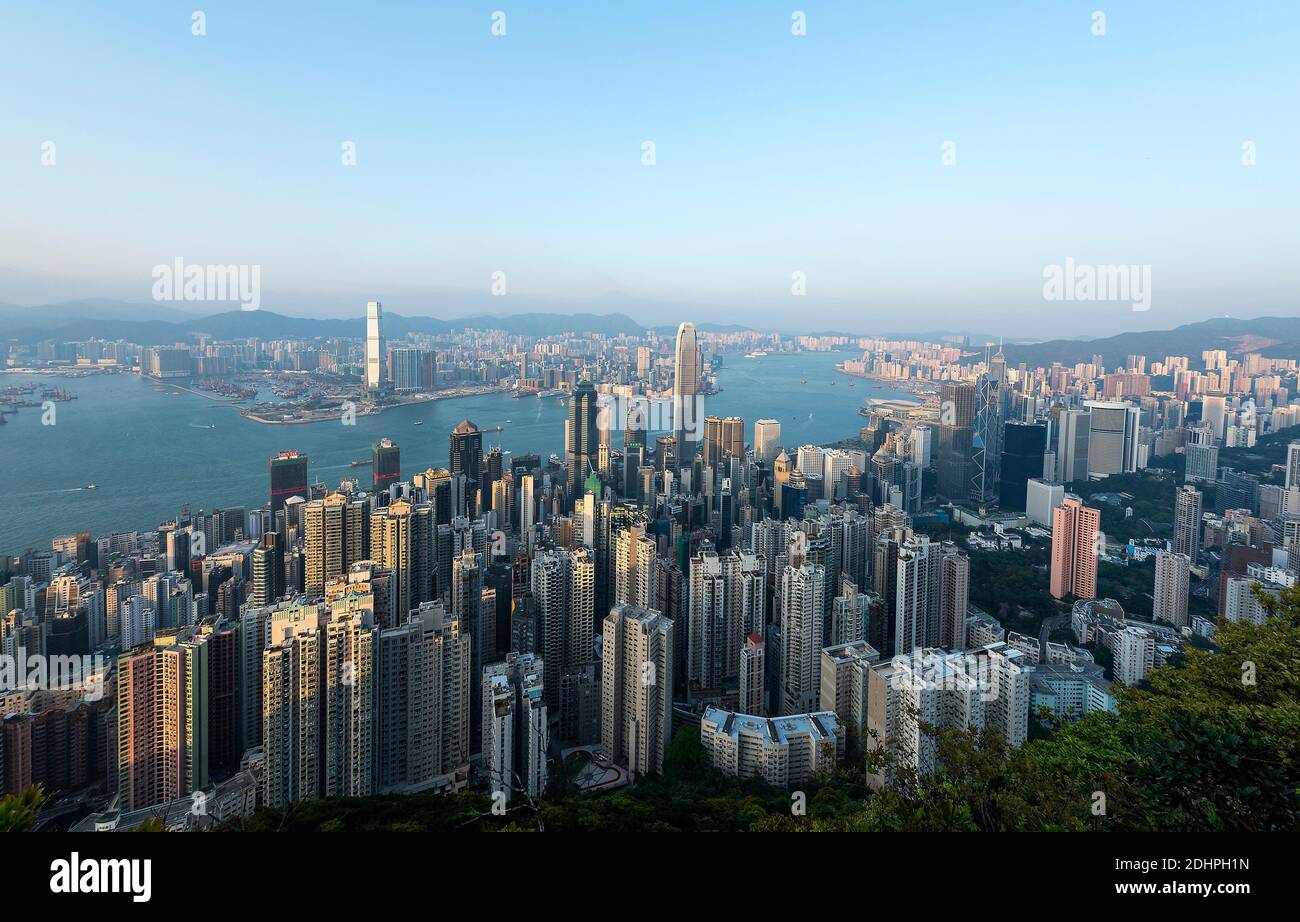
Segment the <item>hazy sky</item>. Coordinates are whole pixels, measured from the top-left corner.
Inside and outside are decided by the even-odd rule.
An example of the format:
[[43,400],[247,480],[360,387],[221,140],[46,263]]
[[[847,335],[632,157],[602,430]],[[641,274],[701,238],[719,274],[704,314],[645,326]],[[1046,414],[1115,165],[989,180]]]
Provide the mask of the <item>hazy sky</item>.
[[[624,310],[643,323],[715,320],[781,328],[887,331],[946,328],[1042,337],[1161,328],[1212,315],[1300,314],[1300,2],[1227,3],[1186,0],[991,2],[612,2],[190,3],[5,3],[0,48],[0,302],[31,304],[98,296],[149,301],[153,266],[174,261],[260,265],[263,309],[323,316],[358,314],[377,295],[391,312],[440,316],[531,310]],[[1043,300],[1043,268],[1065,261],[1149,265],[1152,307]],[[806,13],[806,36],[792,36],[792,11]],[[206,35],[191,34],[194,8],[206,13]],[[805,273],[807,296],[792,296],[792,272]],[[495,271],[505,272],[506,296],[489,293]],[[505,36],[492,35],[494,9],[505,13]],[[343,142],[355,143],[356,166],[343,165]],[[1105,12],[1105,35],[1093,35],[1095,8]],[[1242,166],[1244,143],[1253,142],[1257,164]],[[645,141],[654,142],[654,166],[643,165]]]

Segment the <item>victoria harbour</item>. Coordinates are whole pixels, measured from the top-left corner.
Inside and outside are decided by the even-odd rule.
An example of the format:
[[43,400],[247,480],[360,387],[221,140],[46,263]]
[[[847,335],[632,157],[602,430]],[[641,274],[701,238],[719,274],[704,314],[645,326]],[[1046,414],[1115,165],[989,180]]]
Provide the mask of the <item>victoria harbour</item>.
[[[194,510],[239,506],[253,509],[266,501],[268,458],[293,448],[308,454],[310,478],[334,486],[343,478],[355,478],[363,490],[371,485],[368,467],[351,467],[351,461],[369,458],[371,444],[389,437],[402,448],[402,477],[448,463],[448,432],[465,417],[484,429],[503,427],[503,432],[486,433],[485,447],[497,446],[513,454],[562,454],[566,405],[558,399],[513,398],[508,391],[392,407],[379,414],[357,417],[353,427],[331,422],[270,426],[239,417],[238,409],[128,373],[72,379],[27,375],[0,375],[0,386],[29,383],[62,387],[76,394],[78,399],[56,405],[54,425],[44,425],[40,408],[14,413],[0,430],[0,462],[10,474],[0,519],[0,547],[7,553],[46,547],[53,536],[87,528],[98,534],[116,530],[148,530],[175,516],[186,503]],[[901,396],[894,388],[835,372],[842,352],[804,352],[753,357],[729,354],[718,372],[719,394],[707,398],[707,413],[753,420],[769,416],[779,421],[787,445],[833,441],[854,436],[864,420],[857,412],[866,399]]]

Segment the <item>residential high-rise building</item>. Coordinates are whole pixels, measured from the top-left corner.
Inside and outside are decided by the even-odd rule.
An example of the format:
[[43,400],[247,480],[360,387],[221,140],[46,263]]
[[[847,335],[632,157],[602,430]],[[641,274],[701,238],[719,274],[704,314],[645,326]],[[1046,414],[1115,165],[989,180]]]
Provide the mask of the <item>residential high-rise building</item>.
[[964,649],[967,644],[967,617],[969,608],[970,558],[952,542],[945,542],[936,549],[932,548],[932,553],[936,553],[938,572],[938,642],[941,646],[952,649]]
[[183,629],[159,632],[151,644],[142,644],[119,655],[116,668],[117,710],[116,782],[122,808],[130,811],[175,801],[208,785],[208,639]]
[[382,631],[380,637],[378,783],[384,791],[414,791],[458,786],[467,776],[470,757],[471,641],[460,620],[437,601],[427,601],[411,612],[405,624]]
[[879,653],[863,640],[823,648],[820,663],[819,705],[821,710],[834,712],[845,726],[852,747],[857,751],[863,751],[866,739],[868,679],[872,666],[880,660]]
[[1148,676],[1154,666],[1155,639],[1152,633],[1142,628],[1130,626],[1115,632],[1112,643],[1114,679],[1129,686],[1136,686]]
[[544,669],[543,687],[547,706],[556,714],[561,713],[559,697],[564,674],[588,664],[595,659],[594,635],[596,566],[593,552],[584,548],[572,551],[558,548],[552,548],[540,552],[533,558],[530,577],[530,588],[537,605]]
[[[1028,739],[1028,717],[1032,671],[1021,651],[1000,642],[964,653],[927,648],[874,665],[868,677],[867,702],[868,746],[889,749],[899,764],[927,773],[935,768],[938,749],[937,741],[924,726],[979,730],[991,726],[1009,748],[1020,746]],[[873,786],[882,783],[886,776],[878,774],[870,779]]]
[[534,654],[512,654],[505,661],[487,666],[482,674],[483,730],[482,760],[490,791],[507,803],[517,794],[524,794],[531,798],[540,798],[547,784],[547,754],[548,736],[547,711],[543,694],[543,662]]
[[377,393],[382,389],[384,375],[386,368],[385,343],[382,331],[382,307],[380,301],[369,301],[367,305],[366,377],[366,387],[372,393]]
[[613,562],[613,592],[610,605],[625,604],[642,607],[649,607],[651,603],[651,572],[656,554],[655,542],[639,527],[619,529],[615,537]]
[[822,772],[829,773],[834,771],[837,758],[844,750],[844,727],[832,711],[784,716],[776,720],[707,707],[701,719],[701,742],[710,765],[731,777],[760,779],[775,787],[787,787],[808,782]]
[[1193,428],[1191,432],[1192,441],[1187,444],[1185,450],[1185,470],[1184,479],[1189,483],[1215,483],[1218,475],[1218,457],[1219,449],[1211,439],[1207,428]]
[[1161,621],[1180,627],[1189,626],[1188,609],[1189,579],[1191,560],[1186,554],[1162,552],[1157,553],[1155,566],[1153,614],[1154,620]]
[[267,605],[285,594],[285,554],[279,543],[279,532],[265,532],[252,552],[252,587],[248,593],[248,602],[252,605]]
[[931,545],[929,539],[923,535],[914,535],[904,540],[897,556],[897,576],[894,586],[895,597],[894,618],[894,655],[900,655],[931,644],[931,593],[938,591],[938,585],[931,585]]
[[392,573],[393,609],[395,623],[403,623],[406,616],[422,599],[417,599],[413,586],[414,552],[412,505],[404,500],[400,500],[373,514],[370,529],[370,560]]
[[1202,495],[1197,488],[1189,484],[1181,486],[1176,494],[1175,521],[1174,525],[1173,550],[1175,554],[1186,555],[1194,563],[1199,554],[1201,542],[1202,516]]
[[759,716],[765,715],[768,709],[766,698],[765,678],[766,666],[766,643],[761,633],[752,633],[747,637],[740,654],[739,697],[739,706],[744,713]]
[[306,504],[303,511],[304,533],[303,567],[304,573],[304,591],[308,596],[317,597],[323,594],[327,579],[345,574],[351,561],[348,554],[347,532],[349,509],[347,497],[342,494],[334,493],[321,500],[312,500]]
[[703,375],[702,358],[697,342],[695,326],[691,323],[685,322],[678,327],[675,344],[673,394],[674,445],[677,453],[676,463],[685,464],[693,459],[700,441],[703,417],[702,379]]
[[799,566],[787,565],[781,572],[779,581],[781,658],[780,663],[780,714],[808,713],[816,708],[819,692],[819,659],[823,635],[825,612],[825,571],[822,566],[804,562]]
[[671,736],[673,671],[673,621],[654,610],[617,604],[603,621],[601,737],[602,746],[612,759],[627,766],[633,774],[662,773]]
[[387,349],[387,362],[386,377],[395,392],[412,392],[420,389],[423,384],[423,353],[419,349],[404,347]]
[[1288,445],[1287,450],[1285,479],[1284,488],[1289,491],[1300,486],[1300,440],[1293,440]]
[[1079,599],[1096,598],[1100,526],[1100,511],[1084,505],[1078,496],[1067,494],[1053,513],[1050,589],[1052,595],[1059,600],[1069,594]]
[[352,593],[328,603],[329,613],[320,633],[322,647],[320,659],[323,672],[321,684],[322,797],[368,796],[376,791],[374,773],[378,722],[376,708],[376,649],[378,634],[373,618],[373,597]]

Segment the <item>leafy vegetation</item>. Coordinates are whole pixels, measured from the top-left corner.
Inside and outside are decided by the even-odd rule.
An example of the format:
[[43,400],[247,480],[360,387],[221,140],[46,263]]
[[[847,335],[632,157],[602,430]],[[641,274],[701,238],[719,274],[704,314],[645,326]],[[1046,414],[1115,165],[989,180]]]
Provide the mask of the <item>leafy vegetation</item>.
[[40,810],[46,799],[43,789],[39,785],[28,788],[20,793],[0,798],[0,832],[15,832],[30,831],[34,826]]

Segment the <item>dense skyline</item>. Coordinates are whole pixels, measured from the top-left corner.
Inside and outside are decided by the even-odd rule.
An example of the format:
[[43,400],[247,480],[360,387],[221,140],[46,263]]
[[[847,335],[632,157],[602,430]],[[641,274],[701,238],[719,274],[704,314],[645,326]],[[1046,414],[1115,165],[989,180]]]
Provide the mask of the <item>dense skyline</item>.
[[[860,2],[746,0],[286,3],[142,1],[125,6],[17,1],[0,21],[0,377],[0,687],[0,831],[1268,832],[1300,830],[1300,150],[1300,5],[1277,0],[1227,6],[1165,0]],[[14,847],[16,892],[178,904],[228,877],[226,837],[190,836],[128,851],[39,835]],[[1218,849],[1069,836],[1070,885],[1040,870],[1015,877],[1030,902],[1105,894],[1246,895],[1269,875],[1239,834]],[[865,880],[876,892],[921,893],[941,868],[889,848]],[[1030,865],[1027,840],[961,864],[966,876]],[[299,911],[338,894],[301,875]],[[279,867],[284,849],[259,856],[255,840],[242,865]],[[314,838],[295,864],[332,857]]]
[[[537,311],[623,311],[644,323],[683,319],[789,329],[795,312],[814,329],[898,329],[900,317],[926,316],[925,326],[1046,337],[1167,328],[1209,316],[1295,315],[1296,177],[1300,138],[1290,112],[1299,69],[1292,56],[1300,13],[1286,3],[1259,3],[1224,17],[1170,3],[1108,3],[1105,35],[1093,35],[1090,6],[1015,4],[990,9],[954,4],[932,12],[805,3],[807,35],[793,36],[788,4],[659,5],[654,10],[506,8],[506,35],[492,36],[491,6],[358,12],[332,3],[295,11],[236,4],[206,9],[205,35],[191,35],[191,6],[150,2],[123,17],[108,8],[53,9],[25,3],[7,11],[0,67],[12,88],[0,161],[10,192],[0,227],[0,301],[32,305],[93,296],[149,301],[152,267],[172,261],[260,265],[263,308],[298,316],[345,317],[377,293],[393,313],[445,317]],[[1043,300],[1043,269],[1065,261],[1150,266],[1153,294],[1149,312],[1115,302],[1084,305]],[[807,295],[791,307],[792,272],[805,272]],[[491,295],[492,272],[505,272],[508,295]],[[341,165],[343,142],[356,143],[356,166]],[[643,141],[655,143],[655,165],[642,166]],[[1244,142],[1255,143],[1255,166],[1241,165]],[[41,165],[45,143],[54,142],[55,165]]]

